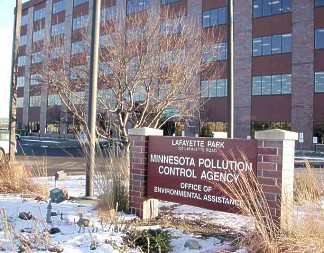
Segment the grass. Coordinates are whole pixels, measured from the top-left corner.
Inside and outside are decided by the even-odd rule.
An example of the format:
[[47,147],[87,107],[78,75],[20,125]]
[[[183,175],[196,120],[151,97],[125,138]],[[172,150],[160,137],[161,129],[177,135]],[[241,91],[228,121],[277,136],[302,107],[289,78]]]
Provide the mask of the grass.
[[291,252],[324,252],[324,208],[319,200],[322,196],[323,192],[322,184],[319,183],[314,170],[308,163],[304,171],[296,176],[294,192],[296,203],[303,205],[299,207],[300,212],[296,212],[296,207],[292,207],[294,210],[286,210],[292,215],[283,214],[281,224],[285,224],[285,226],[281,226],[275,221],[272,218],[269,206],[255,175],[252,173],[247,174],[240,172],[240,179],[236,188],[231,183],[226,183],[221,190],[232,198],[241,202],[240,211],[246,216],[250,218],[254,221],[254,234],[248,240],[248,246],[254,252],[268,253]]

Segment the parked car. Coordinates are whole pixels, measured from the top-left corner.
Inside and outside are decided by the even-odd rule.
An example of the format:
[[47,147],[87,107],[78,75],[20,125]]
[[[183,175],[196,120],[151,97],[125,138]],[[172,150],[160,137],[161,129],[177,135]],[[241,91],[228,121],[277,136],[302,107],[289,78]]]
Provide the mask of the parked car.
[[9,145],[10,147],[9,138],[9,131],[7,130],[0,130],[0,159],[2,159],[5,155],[9,153]]

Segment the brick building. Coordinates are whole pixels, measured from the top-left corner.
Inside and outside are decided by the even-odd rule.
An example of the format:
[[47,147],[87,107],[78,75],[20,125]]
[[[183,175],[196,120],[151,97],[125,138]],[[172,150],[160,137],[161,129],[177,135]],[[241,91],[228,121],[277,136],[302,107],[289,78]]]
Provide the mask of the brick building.
[[[324,141],[324,0],[250,0],[234,0],[234,78],[235,102],[234,115],[235,123],[234,136],[242,138],[253,135],[254,130],[280,128],[303,133],[303,147],[312,147],[312,136],[318,136],[320,143]],[[23,4],[19,56],[17,115],[19,127],[45,134],[50,132],[65,134],[69,132],[68,122],[63,120],[61,104],[55,95],[49,94],[45,88],[36,94],[31,88],[37,85],[32,65],[41,63],[43,57],[32,50],[34,44],[55,36],[63,36],[65,50],[74,50],[73,32],[81,28],[83,24],[91,22],[92,0],[31,0]],[[227,83],[226,60],[226,36],[223,36],[223,41],[201,46],[202,61],[214,61],[215,65],[225,66],[224,70],[216,80],[208,77],[199,78],[201,87],[208,87],[201,95],[202,99],[209,98],[202,111],[194,132],[203,135],[209,135],[212,131],[226,131],[227,113],[226,87]],[[182,8],[187,17],[197,20],[203,32],[216,26],[226,35],[227,17],[227,0],[102,0],[102,9],[105,9],[105,19],[113,19],[117,9],[124,5],[125,16],[135,12],[148,11],[153,4],[159,8],[167,5],[172,9]],[[218,49],[217,57],[212,53]]]

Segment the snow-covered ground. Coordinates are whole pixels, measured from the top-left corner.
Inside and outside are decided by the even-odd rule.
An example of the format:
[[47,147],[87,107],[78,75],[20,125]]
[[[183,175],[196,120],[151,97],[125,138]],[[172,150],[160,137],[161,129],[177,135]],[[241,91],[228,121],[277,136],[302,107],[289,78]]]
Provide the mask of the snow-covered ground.
[[[42,235],[44,229],[59,228],[60,232],[56,234],[50,235],[47,241],[43,238],[37,240],[43,241],[44,247],[39,246],[34,248],[34,252],[46,252],[46,246],[60,245],[66,252],[76,253],[81,252],[93,252],[89,246],[95,241],[97,245],[95,252],[141,252],[134,249],[122,250],[123,242],[122,238],[126,232],[116,232],[108,225],[103,225],[92,203],[65,201],[59,204],[52,204],[52,212],[56,212],[59,215],[51,217],[52,224],[46,223],[46,216],[48,204],[46,201],[40,201],[9,194],[11,195],[0,195],[0,208],[5,212],[8,223],[13,226],[15,233],[19,234],[21,238],[38,234]],[[206,220],[214,224],[218,224],[223,227],[224,232],[233,230],[236,231],[243,231],[250,230],[251,222],[246,218],[242,216],[233,214],[212,211],[199,208],[172,203],[160,202],[161,211],[166,211],[174,218],[180,219]],[[230,243],[214,237],[205,237],[183,232],[181,229],[168,229],[172,236],[171,244],[173,248],[172,252],[203,252],[205,253],[218,252],[222,249],[231,249]],[[70,177],[58,182],[58,187],[67,190],[70,196],[77,197],[83,196],[85,191],[85,178],[81,176]],[[6,252],[17,252],[12,250],[12,242],[5,236],[6,224],[0,216],[0,248]],[[83,213],[83,217],[91,219],[94,223],[96,229],[93,233],[91,228],[86,228],[85,232],[79,232],[79,228],[76,223],[79,219],[79,213]],[[189,249],[183,245],[191,238],[200,244],[200,250]],[[40,183],[44,183],[48,185],[50,189],[54,188],[54,177],[48,178],[37,179]],[[20,212],[30,212],[34,218],[30,220],[23,220],[18,217]],[[119,219],[123,221],[134,218],[135,216],[118,213]],[[240,248],[235,252],[245,252],[244,248]],[[37,243],[41,246],[41,242]]]

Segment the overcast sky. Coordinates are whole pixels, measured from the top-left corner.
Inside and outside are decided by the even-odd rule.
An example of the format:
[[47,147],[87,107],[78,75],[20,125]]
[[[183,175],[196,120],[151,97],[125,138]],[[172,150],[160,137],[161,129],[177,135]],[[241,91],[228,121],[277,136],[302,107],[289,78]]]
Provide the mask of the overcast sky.
[[[14,20],[14,8],[17,0],[0,0],[0,36],[1,34],[0,43],[0,101],[0,117],[9,117],[9,108],[10,86],[11,59],[12,47],[12,43]],[[24,0],[21,2],[25,2],[28,0]]]

